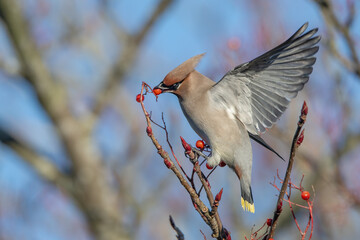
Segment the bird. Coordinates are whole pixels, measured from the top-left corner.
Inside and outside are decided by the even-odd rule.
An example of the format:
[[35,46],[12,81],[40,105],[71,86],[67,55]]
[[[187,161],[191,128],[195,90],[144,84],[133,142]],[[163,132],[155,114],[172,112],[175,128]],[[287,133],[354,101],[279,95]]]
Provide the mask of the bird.
[[200,54],[190,58],[168,73],[163,80],[154,88],[161,93],[171,93],[177,96],[183,113],[194,131],[209,145],[211,152],[207,159],[208,166],[216,166],[222,161],[234,171],[240,182],[241,192],[241,205],[244,210],[254,213],[255,209],[251,185],[252,159],[252,150],[250,138],[273,152],[281,158],[279,154],[266,143],[259,135],[272,127],[288,107],[289,102],[293,99],[309,80],[316,59],[315,55],[319,49],[320,36],[316,36],[317,28],[307,31],[308,23],[305,23],[288,39],[276,47],[248,62],[239,65],[229,71],[217,82],[212,80],[195,70],[196,67],[204,55]]

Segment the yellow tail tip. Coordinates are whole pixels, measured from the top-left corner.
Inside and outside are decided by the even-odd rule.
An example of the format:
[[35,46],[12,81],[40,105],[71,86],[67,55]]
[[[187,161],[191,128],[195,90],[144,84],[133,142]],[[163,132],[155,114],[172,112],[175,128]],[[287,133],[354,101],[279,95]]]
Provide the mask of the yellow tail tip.
[[241,202],[242,208],[246,211],[248,211],[252,213],[255,213],[255,210],[254,203],[251,204],[247,201],[242,198],[241,197]]

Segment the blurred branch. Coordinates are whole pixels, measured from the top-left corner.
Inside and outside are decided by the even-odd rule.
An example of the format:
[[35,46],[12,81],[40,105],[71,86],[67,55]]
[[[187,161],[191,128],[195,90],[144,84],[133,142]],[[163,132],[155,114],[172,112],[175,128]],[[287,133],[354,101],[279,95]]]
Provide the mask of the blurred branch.
[[0,71],[2,71],[6,74],[12,77],[21,75],[20,70],[17,66],[12,66],[4,60],[5,59],[0,58]]
[[175,1],[173,0],[161,0],[155,8],[152,13],[148,20],[137,34],[133,35],[128,34],[123,43],[122,52],[114,66],[108,74],[106,78],[105,84],[103,88],[98,94],[97,98],[94,105],[93,111],[96,116],[100,115],[103,110],[107,105],[113,98],[116,93],[116,89],[117,84],[122,82],[125,76],[134,64],[134,62],[140,48],[139,47],[149,32],[156,22],[170,5]]
[[70,178],[65,175],[58,170],[49,160],[44,157],[39,155],[25,145],[14,143],[16,144],[8,144],[8,146],[16,152],[20,156],[29,163],[38,174],[46,180],[50,182],[59,187],[66,192],[67,192],[70,197],[74,194],[73,184]]
[[93,142],[91,133],[72,116],[66,94],[64,89],[59,83],[55,82],[45,65],[40,54],[37,49],[35,44],[29,33],[26,22],[17,1],[0,0],[0,13],[9,33],[9,37],[19,58],[24,76],[33,86],[39,100],[44,109],[51,118],[73,164],[74,182],[77,192],[76,196],[82,211],[91,230],[98,239],[105,240],[126,239],[127,235],[121,227],[121,214],[118,204],[117,193],[110,186],[107,181],[106,172],[96,148]]
[[154,10],[152,14],[148,20],[144,25],[143,27],[139,32],[139,33],[134,36],[134,39],[137,45],[140,45],[141,43],[145,38],[155,23],[159,18],[165,11],[174,1],[175,0],[161,0],[158,4],[156,8]]
[[341,173],[341,169],[343,157],[350,152],[358,147],[359,147],[360,141],[360,134],[357,134],[349,133],[344,137],[345,141],[340,145],[342,146],[335,149],[334,157],[334,161],[336,161],[335,172],[335,179],[340,189],[352,200],[352,204],[355,205],[360,206],[360,197],[353,190],[348,187]]
[[335,13],[336,12],[333,7],[331,2],[328,0],[314,0],[318,5],[324,17],[325,21],[329,28],[333,28],[343,36],[348,47],[350,51],[350,59],[348,59],[341,54],[337,49],[336,45],[333,38],[329,38],[328,48],[331,53],[347,68],[356,75],[360,78],[360,64],[356,44],[352,37],[351,38],[350,30],[355,14],[355,8],[354,3],[349,4],[349,16],[347,20],[344,24],[340,22]]
[[131,229],[128,230],[131,236],[136,236],[138,230],[144,218],[149,211],[153,209],[154,205],[158,204],[159,196],[162,196],[164,192],[168,191],[168,187],[171,183],[170,176],[166,176],[159,181],[159,185],[156,186],[157,190],[155,196],[152,191],[147,195],[140,198],[133,195],[133,190],[138,188],[138,176],[133,173],[137,171],[137,166],[136,169],[131,169],[127,166],[124,167],[120,166],[113,166],[112,168],[114,171],[114,175],[119,186],[119,190],[118,190],[120,202],[120,207],[130,209],[132,210],[133,216],[131,219],[127,219],[127,223],[131,222],[130,223]]
[[345,182],[341,173],[340,165],[338,164],[335,168],[335,179],[338,185],[340,190],[345,193],[347,197],[351,199],[351,203],[354,205],[360,206],[360,199],[358,195],[354,190],[350,189],[349,188]]
[[16,1],[12,1],[0,0],[0,13],[11,37],[12,42],[21,63],[21,73],[27,78],[37,91],[39,100],[53,120],[65,106],[64,99],[65,99],[64,91],[54,82],[42,61],[41,57],[37,51],[34,43],[29,35],[25,20],[22,15],[21,10]]
[[9,147],[27,162],[35,171],[38,174],[44,179],[49,182],[57,186],[67,194],[67,195],[72,196],[74,193],[73,184],[71,178],[67,176],[58,170],[56,166],[43,156],[41,156],[36,153],[29,147],[21,143],[15,139],[7,133],[0,129],[0,141],[5,145]]
[[334,158],[336,159],[340,159],[341,158],[351,151],[358,147],[359,147],[360,141],[360,134],[349,133],[343,137],[344,139],[344,140],[341,144],[342,147],[340,147],[336,149]]

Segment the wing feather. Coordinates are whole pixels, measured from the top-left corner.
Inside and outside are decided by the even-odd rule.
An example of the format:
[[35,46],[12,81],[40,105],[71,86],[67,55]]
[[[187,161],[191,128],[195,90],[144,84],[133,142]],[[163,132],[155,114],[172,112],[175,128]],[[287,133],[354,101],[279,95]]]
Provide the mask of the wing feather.
[[295,33],[287,40],[278,46],[253,60],[249,62],[239,65],[229,72],[216,84],[211,88],[211,95],[215,101],[222,103],[224,107],[245,125],[247,130],[254,135],[263,132],[274,124],[286,109],[291,99],[295,97],[308,81],[316,59],[314,56],[319,48],[316,44],[320,41],[320,37],[315,35],[318,29],[314,29],[304,33],[308,25],[307,22]]

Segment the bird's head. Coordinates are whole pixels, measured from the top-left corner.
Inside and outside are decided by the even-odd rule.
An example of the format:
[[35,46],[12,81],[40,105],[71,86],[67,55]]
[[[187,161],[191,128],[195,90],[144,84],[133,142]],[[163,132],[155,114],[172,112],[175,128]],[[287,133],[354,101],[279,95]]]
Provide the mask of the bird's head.
[[158,85],[154,87],[154,93],[157,92],[158,94],[167,92],[172,93],[176,95],[180,95],[181,90],[184,84],[185,86],[188,79],[189,74],[193,72],[195,68],[205,53],[203,53],[195,56],[187,60],[167,74],[163,80],[163,81],[158,84]]

